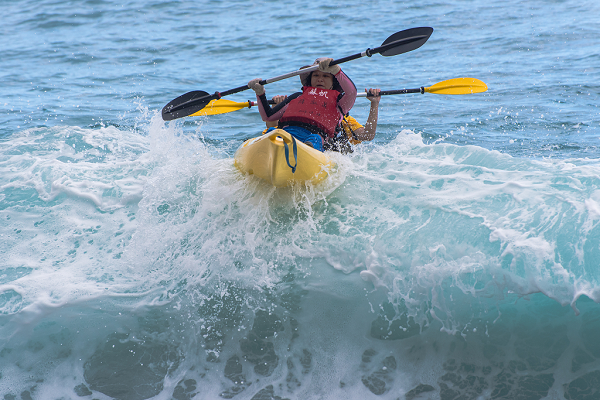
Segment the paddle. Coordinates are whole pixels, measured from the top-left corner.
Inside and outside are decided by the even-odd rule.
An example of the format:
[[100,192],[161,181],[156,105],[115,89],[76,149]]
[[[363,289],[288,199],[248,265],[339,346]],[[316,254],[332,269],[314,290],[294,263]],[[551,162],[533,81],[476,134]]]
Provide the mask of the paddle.
[[[250,108],[257,105],[257,103],[252,101],[241,102],[237,102],[225,99],[220,99],[216,100],[212,100],[204,107],[200,110],[188,116],[198,116],[215,115],[227,113],[240,110],[244,108]],[[269,104],[274,104],[273,100],[269,100]]]
[[[412,89],[381,91],[379,95],[405,94],[410,93],[419,93],[423,94],[426,93],[452,95],[460,95],[478,93],[487,91],[487,86],[483,81],[473,78],[468,78],[457,78],[444,81],[435,84],[429,87],[423,87]],[[371,97],[370,94],[364,93],[359,93],[356,97]]]
[[[429,38],[433,32],[433,28],[427,27],[420,27],[404,30],[396,33],[387,38],[380,46],[374,49],[369,48],[363,52],[332,61],[329,65],[335,65],[366,56],[370,57],[374,54],[380,54],[383,56],[392,56],[408,52],[416,49],[422,46]],[[162,110],[162,116],[163,120],[167,121],[188,116],[196,113],[209,104],[212,100],[216,100],[222,97],[249,89],[247,85],[239,87],[222,92],[216,92],[212,95],[204,91],[192,91],[178,97],[167,104]],[[311,72],[318,69],[317,64],[308,68],[303,69],[269,79],[259,82],[263,85],[296,76],[302,73]]]
[[[486,84],[480,80],[473,78],[456,78],[437,83],[429,87],[423,87],[412,89],[390,90],[380,92],[380,95],[389,95],[415,93],[426,93],[452,95],[459,95],[485,92],[487,88]],[[189,116],[201,116],[222,114],[240,110],[244,108],[250,108],[258,104],[252,101],[238,102],[222,99],[212,100],[202,109]],[[357,97],[371,97],[366,93],[359,93]],[[275,103],[271,100],[269,100],[270,105]]]

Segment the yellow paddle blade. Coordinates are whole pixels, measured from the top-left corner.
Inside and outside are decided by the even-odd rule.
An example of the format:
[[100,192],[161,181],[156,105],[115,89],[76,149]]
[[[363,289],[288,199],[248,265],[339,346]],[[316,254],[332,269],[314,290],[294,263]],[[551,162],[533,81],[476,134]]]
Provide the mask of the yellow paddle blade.
[[425,87],[423,91],[430,93],[452,95],[461,95],[466,94],[479,93],[487,91],[487,86],[483,81],[473,78],[463,77],[465,78],[456,78],[440,82],[430,87]]
[[227,113],[239,110],[243,108],[248,108],[249,104],[248,102],[236,102],[224,99],[219,99],[215,100],[211,100],[205,107],[189,116],[198,116],[215,115],[220,114]]

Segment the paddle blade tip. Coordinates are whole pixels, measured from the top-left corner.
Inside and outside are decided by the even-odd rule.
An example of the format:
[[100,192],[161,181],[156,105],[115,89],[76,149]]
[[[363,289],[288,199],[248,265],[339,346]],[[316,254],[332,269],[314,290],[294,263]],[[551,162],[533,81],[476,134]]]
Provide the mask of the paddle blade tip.
[[166,106],[164,107],[163,108],[161,114],[163,120],[166,121],[170,121],[177,118],[174,114],[170,112],[171,107]]

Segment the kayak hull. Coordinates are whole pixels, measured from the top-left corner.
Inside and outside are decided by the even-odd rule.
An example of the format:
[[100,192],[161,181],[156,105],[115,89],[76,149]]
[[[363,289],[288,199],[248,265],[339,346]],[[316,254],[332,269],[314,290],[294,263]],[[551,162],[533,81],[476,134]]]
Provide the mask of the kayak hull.
[[[254,175],[278,187],[288,186],[296,182],[310,182],[314,184],[321,182],[326,178],[333,164],[327,155],[293,138],[291,134],[281,129],[276,129],[258,137],[250,139],[243,143],[234,155],[234,164],[241,172]],[[293,151],[294,141],[297,149],[296,158]],[[295,173],[292,169],[296,166]],[[288,151],[286,156],[286,145]]]

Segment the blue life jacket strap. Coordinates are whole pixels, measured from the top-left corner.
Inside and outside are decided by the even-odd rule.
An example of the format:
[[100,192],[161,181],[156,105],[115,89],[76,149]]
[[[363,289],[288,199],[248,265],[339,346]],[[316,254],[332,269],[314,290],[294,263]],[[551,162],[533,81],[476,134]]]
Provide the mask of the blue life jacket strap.
[[284,139],[284,148],[287,165],[292,169],[292,173],[295,173],[297,166],[297,145],[294,136],[290,135],[292,139],[293,147],[293,154],[295,162],[295,164],[293,167],[290,163],[289,156],[289,149],[287,144]]

